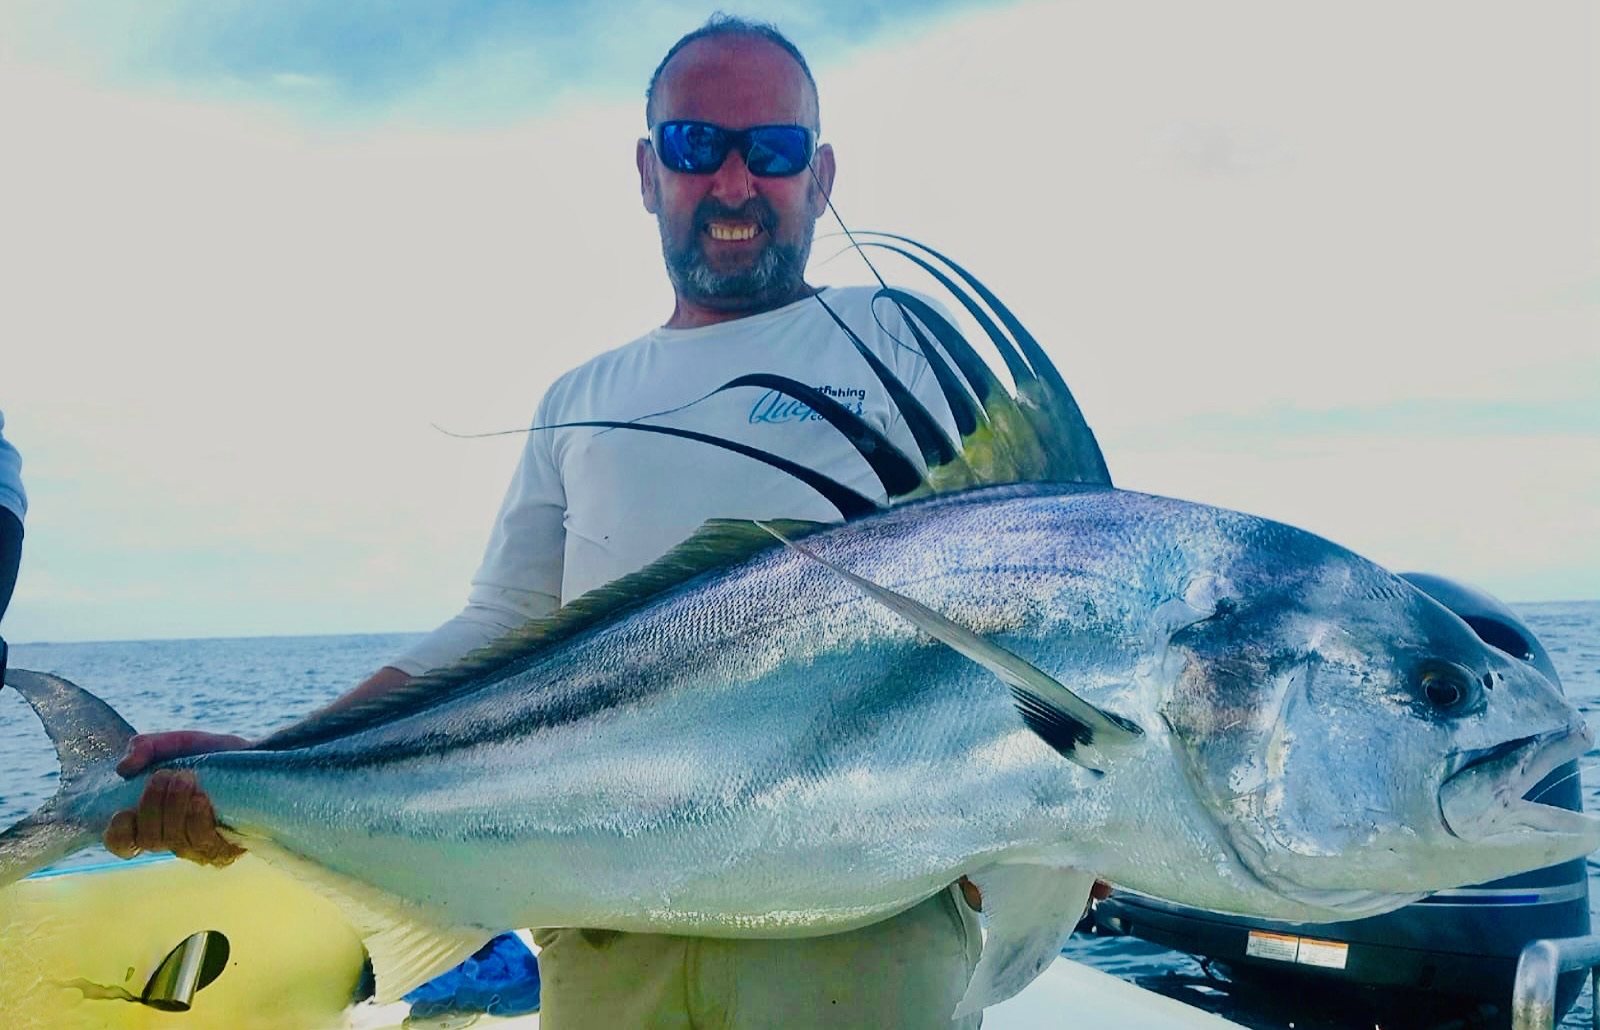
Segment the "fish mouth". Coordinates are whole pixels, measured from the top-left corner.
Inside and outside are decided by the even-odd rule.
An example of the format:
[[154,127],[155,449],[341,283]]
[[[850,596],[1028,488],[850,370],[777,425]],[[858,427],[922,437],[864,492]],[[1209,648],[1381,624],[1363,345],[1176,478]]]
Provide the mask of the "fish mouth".
[[1440,815],[1447,831],[1462,840],[1477,841],[1508,834],[1547,833],[1582,836],[1600,844],[1600,819],[1526,798],[1526,794],[1548,774],[1585,754],[1594,742],[1586,725],[1579,723],[1548,732],[1513,739],[1489,748],[1459,752],[1452,755],[1448,773],[1439,790]]

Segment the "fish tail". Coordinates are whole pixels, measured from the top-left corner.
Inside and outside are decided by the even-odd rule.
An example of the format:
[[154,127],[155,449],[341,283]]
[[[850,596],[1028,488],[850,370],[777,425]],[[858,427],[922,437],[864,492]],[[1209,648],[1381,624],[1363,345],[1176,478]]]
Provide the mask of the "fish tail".
[[37,810],[0,833],[0,888],[94,842],[102,830],[75,812],[80,807],[72,803],[89,781],[115,775],[114,767],[124,754],[135,730],[103,701],[61,677],[11,668],[5,672],[4,684],[17,690],[36,712],[55,748],[60,764],[60,780],[56,794]]

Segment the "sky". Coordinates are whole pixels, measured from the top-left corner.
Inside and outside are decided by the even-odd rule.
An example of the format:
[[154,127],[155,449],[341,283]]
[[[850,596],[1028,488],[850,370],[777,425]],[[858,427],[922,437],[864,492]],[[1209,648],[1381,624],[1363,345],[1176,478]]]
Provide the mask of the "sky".
[[[711,11],[684,3],[163,0],[110,7],[85,0],[11,0],[0,8],[0,196],[0,402],[31,500],[22,575],[2,631],[13,642],[427,630],[459,609],[520,446],[515,437],[467,441],[448,435],[525,427],[543,390],[559,373],[664,321],[671,308],[654,222],[640,207],[632,158],[647,77],[666,47]],[[1600,598],[1600,17],[1586,0],[1517,5],[1467,0],[1288,5],[1266,0],[867,4],[824,0],[725,7],[777,22],[810,56],[839,170],[834,201],[852,228],[904,232],[957,257],[1003,297],[1053,355],[1098,434],[1117,485],[1241,509],[1311,529],[1390,567],[1449,574],[1515,602]],[[824,236],[813,253],[812,282],[866,282],[861,261]]]

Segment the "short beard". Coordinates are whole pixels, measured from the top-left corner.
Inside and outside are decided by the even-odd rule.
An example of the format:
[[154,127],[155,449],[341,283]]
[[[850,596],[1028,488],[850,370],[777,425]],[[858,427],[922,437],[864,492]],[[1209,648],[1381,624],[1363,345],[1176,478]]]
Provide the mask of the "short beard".
[[[813,240],[814,223],[806,220],[799,239],[790,245],[778,242],[778,218],[764,198],[751,197],[740,209],[733,209],[707,197],[695,209],[688,240],[674,240],[658,206],[658,219],[667,271],[678,292],[689,300],[710,309],[728,311],[760,309],[787,303],[805,294],[804,271]],[[755,221],[766,235],[766,243],[754,263],[741,271],[726,273],[716,271],[707,262],[700,236],[708,222],[722,219]]]

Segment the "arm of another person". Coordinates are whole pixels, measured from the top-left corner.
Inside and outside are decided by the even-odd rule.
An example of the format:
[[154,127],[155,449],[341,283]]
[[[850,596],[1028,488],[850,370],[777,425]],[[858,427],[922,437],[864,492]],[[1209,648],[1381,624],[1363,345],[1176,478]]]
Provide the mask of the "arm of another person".
[[26,499],[21,479],[21,458],[17,451],[3,436],[4,416],[0,411],[0,617],[4,616],[13,592],[19,569],[23,536],[23,520],[26,510]]
[[7,507],[0,505],[0,618],[3,618],[12,596],[20,565],[21,551],[24,532],[20,518]]
[[[0,505],[0,619],[4,616],[16,581],[20,560],[23,531],[20,519],[7,507]],[[4,639],[0,637],[0,683],[3,683],[7,662],[7,646]]]
[[[564,547],[564,497],[547,434],[531,434],[500,511],[467,605],[462,612],[346,693],[310,715],[302,723],[381,697],[432,669],[446,666],[525,622],[555,609],[559,605]],[[146,851],[169,850],[180,857],[206,864],[227,864],[243,853],[217,833],[215,812],[191,771],[157,770],[150,775],[138,806],[115,814],[103,838],[107,850],[125,859]],[[195,730],[135,736],[117,772],[129,778],[152,764],[181,756],[251,747],[252,742],[242,737]]]

